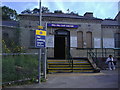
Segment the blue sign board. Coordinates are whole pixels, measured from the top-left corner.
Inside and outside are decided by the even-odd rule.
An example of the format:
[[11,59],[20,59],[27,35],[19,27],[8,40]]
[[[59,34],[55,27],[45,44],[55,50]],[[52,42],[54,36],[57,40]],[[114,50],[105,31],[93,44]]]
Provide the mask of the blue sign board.
[[50,27],[58,27],[71,28],[78,28],[78,25],[68,24],[60,24],[52,23],[48,23],[47,26]]
[[36,47],[41,48],[41,47],[45,47],[45,36],[36,35]]
[[46,47],[45,46],[46,43],[45,42],[46,35],[46,31],[44,30],[36,30],[35,43],[37,45],[34,45],[38,48]]

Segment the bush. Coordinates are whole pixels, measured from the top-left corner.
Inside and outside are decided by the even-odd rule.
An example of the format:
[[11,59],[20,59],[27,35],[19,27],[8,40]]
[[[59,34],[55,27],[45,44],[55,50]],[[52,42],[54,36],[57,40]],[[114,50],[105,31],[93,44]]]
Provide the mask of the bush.
[[10,56],[6,55],[8,56],[3,56],[2,65],[2,76],[3,82],[6,82],[18,80],[29,78],[33,78],[37,76],[38,74],[38,63],[37,56],[35,55],[22,55]]

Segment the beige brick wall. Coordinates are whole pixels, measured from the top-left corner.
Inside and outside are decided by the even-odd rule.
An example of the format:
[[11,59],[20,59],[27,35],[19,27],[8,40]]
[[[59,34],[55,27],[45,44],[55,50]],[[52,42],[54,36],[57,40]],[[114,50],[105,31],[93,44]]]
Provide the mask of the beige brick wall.
[[[79,28],[75,29],[65,28],[66,30],[70,31],[70,37],[75,36],[73,37],[77,37],[77,32],[81,31],[82,33],[83,31],[83,41],[87,43],[86,33],[89,31],[90,32],[92,32],[92,48],[96,47],[94,45],[94,38],[98,38],[101,39],[101,30],[103,30],[103,37],[108,38],[114,38],[114,33],[119,29],[111,28],[102,28],[101,25],[101,21],[95,20],[97,21],[93,20],[88,20],[78,19],[62,18],[57,18],[43,17],[43,24],[44,26],[46,22],[49,23],[54,23],[69,24],[74,24],[79,25]],[[30,41],[30,30],[32,29],[36,29],[39,23],[39,18],[37,17],[31,17],[27,16],[27,18],[25,17],[20,20],[21,34],[21,45],[27,48],[29,47]],[[74,57],[78,57],[82,56],[84,57],[86,56],[86,52],[87,51],[83,52],[78,49],[75,49],[78,47],[71,47],[71,53]],[[59,29],[63,29],[61,28],[56,28],[48,27],[47,30],[47,34],[48,36],[51,35],[55,36],[54,35],[55,30]],[[54,57],[54,48],[48,48],[48,52],[47,56],[50,57]],[[33,51],[31,50],[30,50],[31,52]],[[28,50],[29,52],[29,49]]]

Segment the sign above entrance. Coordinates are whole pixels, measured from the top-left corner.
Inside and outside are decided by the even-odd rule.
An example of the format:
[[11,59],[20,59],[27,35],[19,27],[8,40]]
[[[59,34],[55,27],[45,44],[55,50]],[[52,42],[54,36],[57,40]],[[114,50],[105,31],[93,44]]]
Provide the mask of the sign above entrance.
[[68,24],[62,24],[52,23],[48,23],[47,26],[50,27],[58,27],[71,28],[78,28],[78,25]]

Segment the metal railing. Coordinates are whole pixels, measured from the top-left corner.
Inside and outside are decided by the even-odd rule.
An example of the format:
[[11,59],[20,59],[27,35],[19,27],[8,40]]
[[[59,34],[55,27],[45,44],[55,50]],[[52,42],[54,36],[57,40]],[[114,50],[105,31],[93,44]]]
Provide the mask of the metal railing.
[[88,61],[90,62],[94,69],[95,70],[99,69],[97,65],[98,65],[98,63],[97,58],[95,53],[91,51],[93,50],[89,49],[88,53],[87,51],[88,55],[87,53],[88,57]]
[[[16,83],[29,81],[33,81],[33,82],[38,79],[38,53],[4,53],[0,54],[2,55],[2,84],[5,85],[9,84],[9,83],[13,84],[11,83]],[[41,66],[42,68],[42,65]]]
[[[87,58],[88,58],[90,63],[92,64],[95,69],[98,69],[98,67],[101,68],[102,66],[101,65],[105,63],[106,58],[110,55],[114,55],[112,56],[116,59],[120,59],[120,48],[102,48],[104,49],[98,48],[85,48],[83,49],[77,49],[77,53],[76,53],[79,57],[77,58],[84,58],[82,57]],[[67,58],[66,58],[68,61],[70,65],[70,67],[73,67],[73,61],[74,59],[72,58],[76,58],[71,56],[74,56],[74,53],[71,54],[69,50],[67,53]]]
[[69,50],[68,54],[68,58],[67,59],[69,63],[69,64],[73,69],[73,58]]
[[89,51],[91,51],[95,54],[97,58],[100,57],[104,58],[105,57],[109,57],[107,56],[112,55],[116,58],[120,56],[120,48],[102,48],[104,49],[96,48],[88,48],[87,51],[87,55]]
[[[98,64],[96,54],[93,52],[92,51],[90,48],[89,51],[87,53],[88,57],[85,57],[89,59],[88,60],[91,64],[94,69],[94,72],[100,72],[100,70],[97,65]],[[73,64],[74,66],[73,60],[74,60],[70,52],[69,51],[69,56],[68,60],[69,64],[73,71]]]
[[116,58],[120,59],[120,48],[114,48],[114,54]]

